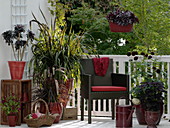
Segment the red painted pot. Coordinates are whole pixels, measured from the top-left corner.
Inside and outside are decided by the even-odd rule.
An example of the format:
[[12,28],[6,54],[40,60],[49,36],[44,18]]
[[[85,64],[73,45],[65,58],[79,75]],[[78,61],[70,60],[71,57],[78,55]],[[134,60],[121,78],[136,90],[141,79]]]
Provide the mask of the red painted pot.
[[63,107],[61,103],[57,102],[50,102],[49,105],[49,112],[52,114],[58,114],[58,116],[56,116],[56,118],[54,122],[55,123],[59,123],[60,120],[62,116],[63,112]]
[[[141,105],[137,105],[135,106],[136,110],[136,116],[139,124],[142,125],[146,125],[147,123],[145,119],[145,111],[142,107]],[[158,121],[157,121],[156,125],[159,125],[163,112],[163,103],[160,103],[160,111],[158,112],[160,112]]]
[[137,105],[135,106],[136,110],[136,113],[135,111],[137,119],[139,124],[142,125],[146,125],[147,124],[145,120],[145,111],[142,107],[141,105]]
[[133,24],[125,25],[127,26],[122,26],[112,22],[109,22],[110,31],[113,32],[131,32],[133,28]]
[[27,62],[21,61],[8,61],[9,69],[10,69],[11,79],[14,80],[21,80],[23,75],[25,64]]
[[145,119],[146,121],[148,126],[146,127],[149,128],[157,128],[157,126],[156,125],[160,117],[160,111],[155,111],[157,112],[151,111],[145,111]]
[[8,117],[8,123],[10,127],[15,127],[16,125],[17,120],[17,116],[13,114],[9,114]]

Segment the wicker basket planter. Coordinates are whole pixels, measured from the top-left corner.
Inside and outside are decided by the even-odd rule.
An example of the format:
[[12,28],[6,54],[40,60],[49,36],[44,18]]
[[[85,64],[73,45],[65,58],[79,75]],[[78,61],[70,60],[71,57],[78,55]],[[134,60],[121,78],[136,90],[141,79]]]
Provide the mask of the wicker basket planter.
[[46,113],[43,115],[37,118],[33,119],[34,118],[30,119],[27,117],[30,115],[27,115],[24,119],[26,123],[28,126],[29,127],[39,127],[44,125],[49,126],[51,126],[56,118],[55,116],[50,114],[49,111],[47,103],[43,100],[41,99],[38,100],[33,103],[32,113],[35,113],[35,104],[38,102],[42,102],[40,101],[44,102],[46,109]]
[[131,32],[133,28],[133,24],[130,24],[126,26],[122,26],[112,22],[109,22],[110,31],[113,32]]

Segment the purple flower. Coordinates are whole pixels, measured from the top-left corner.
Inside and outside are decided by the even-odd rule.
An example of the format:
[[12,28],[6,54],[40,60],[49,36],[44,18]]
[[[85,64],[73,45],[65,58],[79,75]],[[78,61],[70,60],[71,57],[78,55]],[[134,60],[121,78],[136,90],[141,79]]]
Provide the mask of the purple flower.
[[156,67],[153,66],[152,69],[155,70],[156,70]]
[[150,55],[149,54],[148,59],[151,59],[153,57]]
[[138,52],[137,51],[133,51],[132,54],[132,56],[138,55]]
[[161,72],[160,69],[157,69],[156,72],[159,73]]
[[2,104],[3,104],[7,101],[4,100],[2,100]]
[[138,60],[138,56],[136,56],[135,55],[134,60]]
[[128,51],[127,56],[131,56],[131,52],[129,52]]
[[145,54],[145,57],[148,57],[148,54]]
[[24,27],[24,25],[19,24],[14,26],[16,27],[14,28],[15,30],[16,31],[20,33],[23,32],[25,32]]
[[142,53],[140,54],[144,56],[146,54],[144,52],[140,52]]
[[31,31],[29,29],[27,32],[27,38],[31,39],[32,42],[34,39],[35,34]]
[[151,52],[151,55],[154,55],[154,52]]

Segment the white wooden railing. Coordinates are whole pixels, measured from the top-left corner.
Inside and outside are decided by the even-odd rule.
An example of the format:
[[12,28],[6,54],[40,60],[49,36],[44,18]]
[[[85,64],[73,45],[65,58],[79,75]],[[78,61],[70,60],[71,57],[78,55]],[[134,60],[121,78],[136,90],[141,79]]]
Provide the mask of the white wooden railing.
[[[116,73],[126,73],[130,74],[131,73],[131,69],[130,66],[126,67],[128,66],[126,65],[130,65],[129,58],[128,56],[124,55],[100,55],[100,57],[108,57],[113,59],[113,72]],[[166,114],[165,112],[163,113],[167,115],[166,116],[170,117],[170,55],[166,55],[162,56],[155,56],[159,61],[163,62],[162,65],[162,71],[163,69],[166,73],[167,71],[167,83],[168,87],[167,92],[168,96],[167,97],[167,105],[166,110],[167,110]],[[103,101],[99,100],[93,100],[93,108],[92,115],[97,116],[111,116],[111,102],[109,99],[108,101],[104,100]],[[77,87],[74,91],[73,95],[70,99],[70,103],[67,105],[71,106],[79,108],[78,109],[78,115],[80,115],[80,85],[77,85]],[[87,115],[87,103],[85,106],[85,115]],[[101,101],[102,103],[103,108],[101,108]],[[96,110],[96,103],[98,107]],[[95,57],[96,56],[91,56],[91,58]],[[131,89],[131,86],[128,88]],[[86,101],[85,101],[86,103],[88,102]],[[131,81],[130,82],[131,84]],[[107,106],[109,107],[106,107]]]

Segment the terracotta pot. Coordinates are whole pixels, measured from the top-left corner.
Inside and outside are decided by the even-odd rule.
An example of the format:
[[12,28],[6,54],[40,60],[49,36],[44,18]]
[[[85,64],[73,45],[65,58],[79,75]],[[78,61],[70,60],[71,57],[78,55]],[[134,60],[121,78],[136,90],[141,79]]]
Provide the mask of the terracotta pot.
[[163,103],[164,102],[160,103],[160,113],[159,118],[156,124],[156,125],[160,125],[159,124],[161,120],[161,118],[163,114]]
[[[145,111],[142,107],[141,105],[137,105],[135,106],[136,108],[136,113],[135,111],[137,119],[139,124],[142,125],[146,125],[147,124],[145,120]],[[160,103],[160,111],[158,112],[160,112],[158,121],[157,121],[156,125],[159,125],[163,112],[163,103]]]
[[155,111],[157,112],[151,111],[145,111],[145,119],[147,123],[147,128],[157,128],[157,126],[156,125],[160,117],[160,111]]
[[74,84],[74,79],[67,79],[65,83],[61,82],[58,83],[60,83],[59,86],[59,102],[61,102],[64,108],[66,107],[69,100],[70,96],[69,92],[71,91]]
[[21,61],[8,61],[9,69],[10,69],[11,79],[14,80],[21,80],[23,75],[25,64],[27,62]]
[[9,114],[8,117],[8,123],[10,127],[15,127],[16,126],[17,118],[16,114]]
[[122,26],[112,22],[109,22],[110,31],[113,32],[131,32],[133,27],[133,24],[130,24],[126,26]]
[[59,123],[60,120],[62,116],[63,112],[63,107],[61,103],[57,102],[50,102],[49,105],[49,112],[52,114],[58,114],[60,115],[56,116],[56,118],[54,122],[55,123]]
[[143,109],[141,105],[137,105],[135,106],[136,108],[136,113],[135,111],[137,119],[139,124],[142,125],[146,125],[147,124],[145,120],[145,110]]

